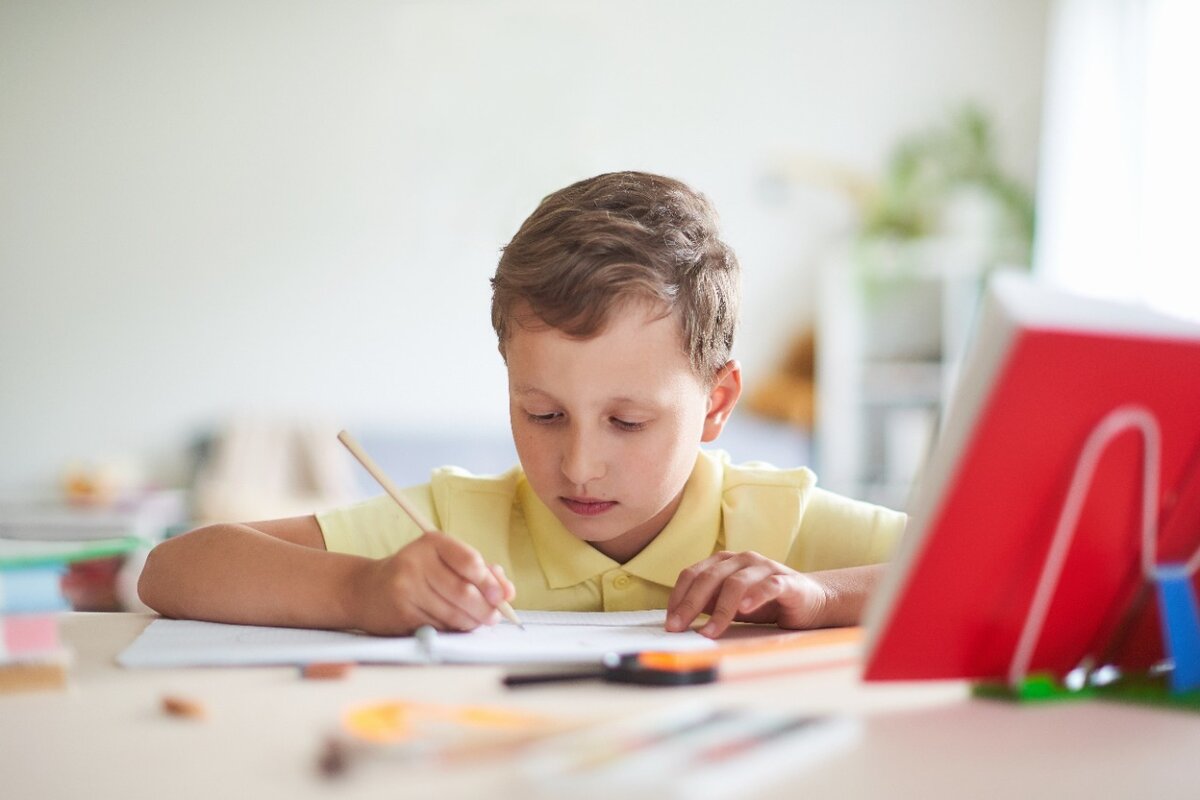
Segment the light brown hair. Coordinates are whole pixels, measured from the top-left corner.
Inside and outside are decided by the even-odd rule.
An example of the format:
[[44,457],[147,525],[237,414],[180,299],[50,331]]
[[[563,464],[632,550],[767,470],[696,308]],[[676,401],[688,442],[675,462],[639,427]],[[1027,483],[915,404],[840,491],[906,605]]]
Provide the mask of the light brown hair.
[[706,198],[678,180],[640,172],[605,173],[573,184],[545,197],[503,250],[492,284],[492,320],[502,356],[513,325],[548,325],[573,337],[588,338],[602,331],[613,309],[633,299],[655,302],[679,319],[683,347],[697,376],[708,386],[729,359],[740,306],[740,269],[734,253],[719,237],[716,213]]

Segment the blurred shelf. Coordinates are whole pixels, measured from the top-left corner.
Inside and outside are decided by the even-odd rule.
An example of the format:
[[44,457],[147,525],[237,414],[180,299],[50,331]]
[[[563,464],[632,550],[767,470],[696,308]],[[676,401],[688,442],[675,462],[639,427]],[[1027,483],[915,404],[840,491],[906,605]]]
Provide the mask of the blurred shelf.
[[847,243],[822,266],[818,287],[817,413],[814,448],[820,483],[833,491],[902,510],[935,438],[943,407],[949,399],[989,263],[977,249],[941,239],[864,246]]
[[906,361],[871,361],[863,364],[861,376],[861,390],[864,403],[883,405],[902,405],[939,404],[942,398],[944,371],[942,361],[922,360]]

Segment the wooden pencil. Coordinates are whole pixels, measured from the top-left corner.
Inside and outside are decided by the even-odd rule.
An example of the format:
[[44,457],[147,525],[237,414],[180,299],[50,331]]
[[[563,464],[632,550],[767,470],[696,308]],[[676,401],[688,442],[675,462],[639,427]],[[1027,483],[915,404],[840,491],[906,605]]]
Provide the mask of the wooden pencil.
[[[390,479],[347,431],[341,430],[337,437],[342,443],[389,495],[424,533],[431,533],[438,529],[410,504]],[[502,600],[497,608],[506,619],[524,630],[524,626],[508,602]]]

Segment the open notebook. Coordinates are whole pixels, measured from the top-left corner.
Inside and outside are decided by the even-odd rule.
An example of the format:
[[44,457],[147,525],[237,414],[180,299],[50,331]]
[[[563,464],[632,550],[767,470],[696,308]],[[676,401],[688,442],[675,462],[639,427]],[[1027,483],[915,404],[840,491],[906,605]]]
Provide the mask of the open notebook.
[[407,663],[480,663],[503,664],[553,663],[599,663],[607,652],[690,651],[714,648],[716,643],[692,631],[669,633],[664,630],[665,610],[630,612],[553,612],[519,611],[525,630],[506,622],[467,633],[440,633],[423,642],[414,637],[380,637],[351,632],[235,625],[196,621],[157,619],[116,659],[121,666],[152,668],[299,664],[316,662]]

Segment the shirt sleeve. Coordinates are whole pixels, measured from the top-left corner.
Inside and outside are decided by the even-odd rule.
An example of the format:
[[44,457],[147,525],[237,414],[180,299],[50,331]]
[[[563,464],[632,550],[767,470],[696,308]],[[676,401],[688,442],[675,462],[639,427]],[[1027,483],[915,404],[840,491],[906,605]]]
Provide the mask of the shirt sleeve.
[[788,565],[800,571],[817,571],[887,562],[894,554],[906,526],[907,518],[905,514],[872,504],[847,498],[814,486],[803,513],[797,537],[787,559]]
[[[389,495],[381,495],[359,503],[330,510],[316,515],[328,551],[378,558],[387,557],[419,537],[422,532]],[[441,525],[434,511],[431,493],[428,484],[404,490],[404,496],[436,526]]]

